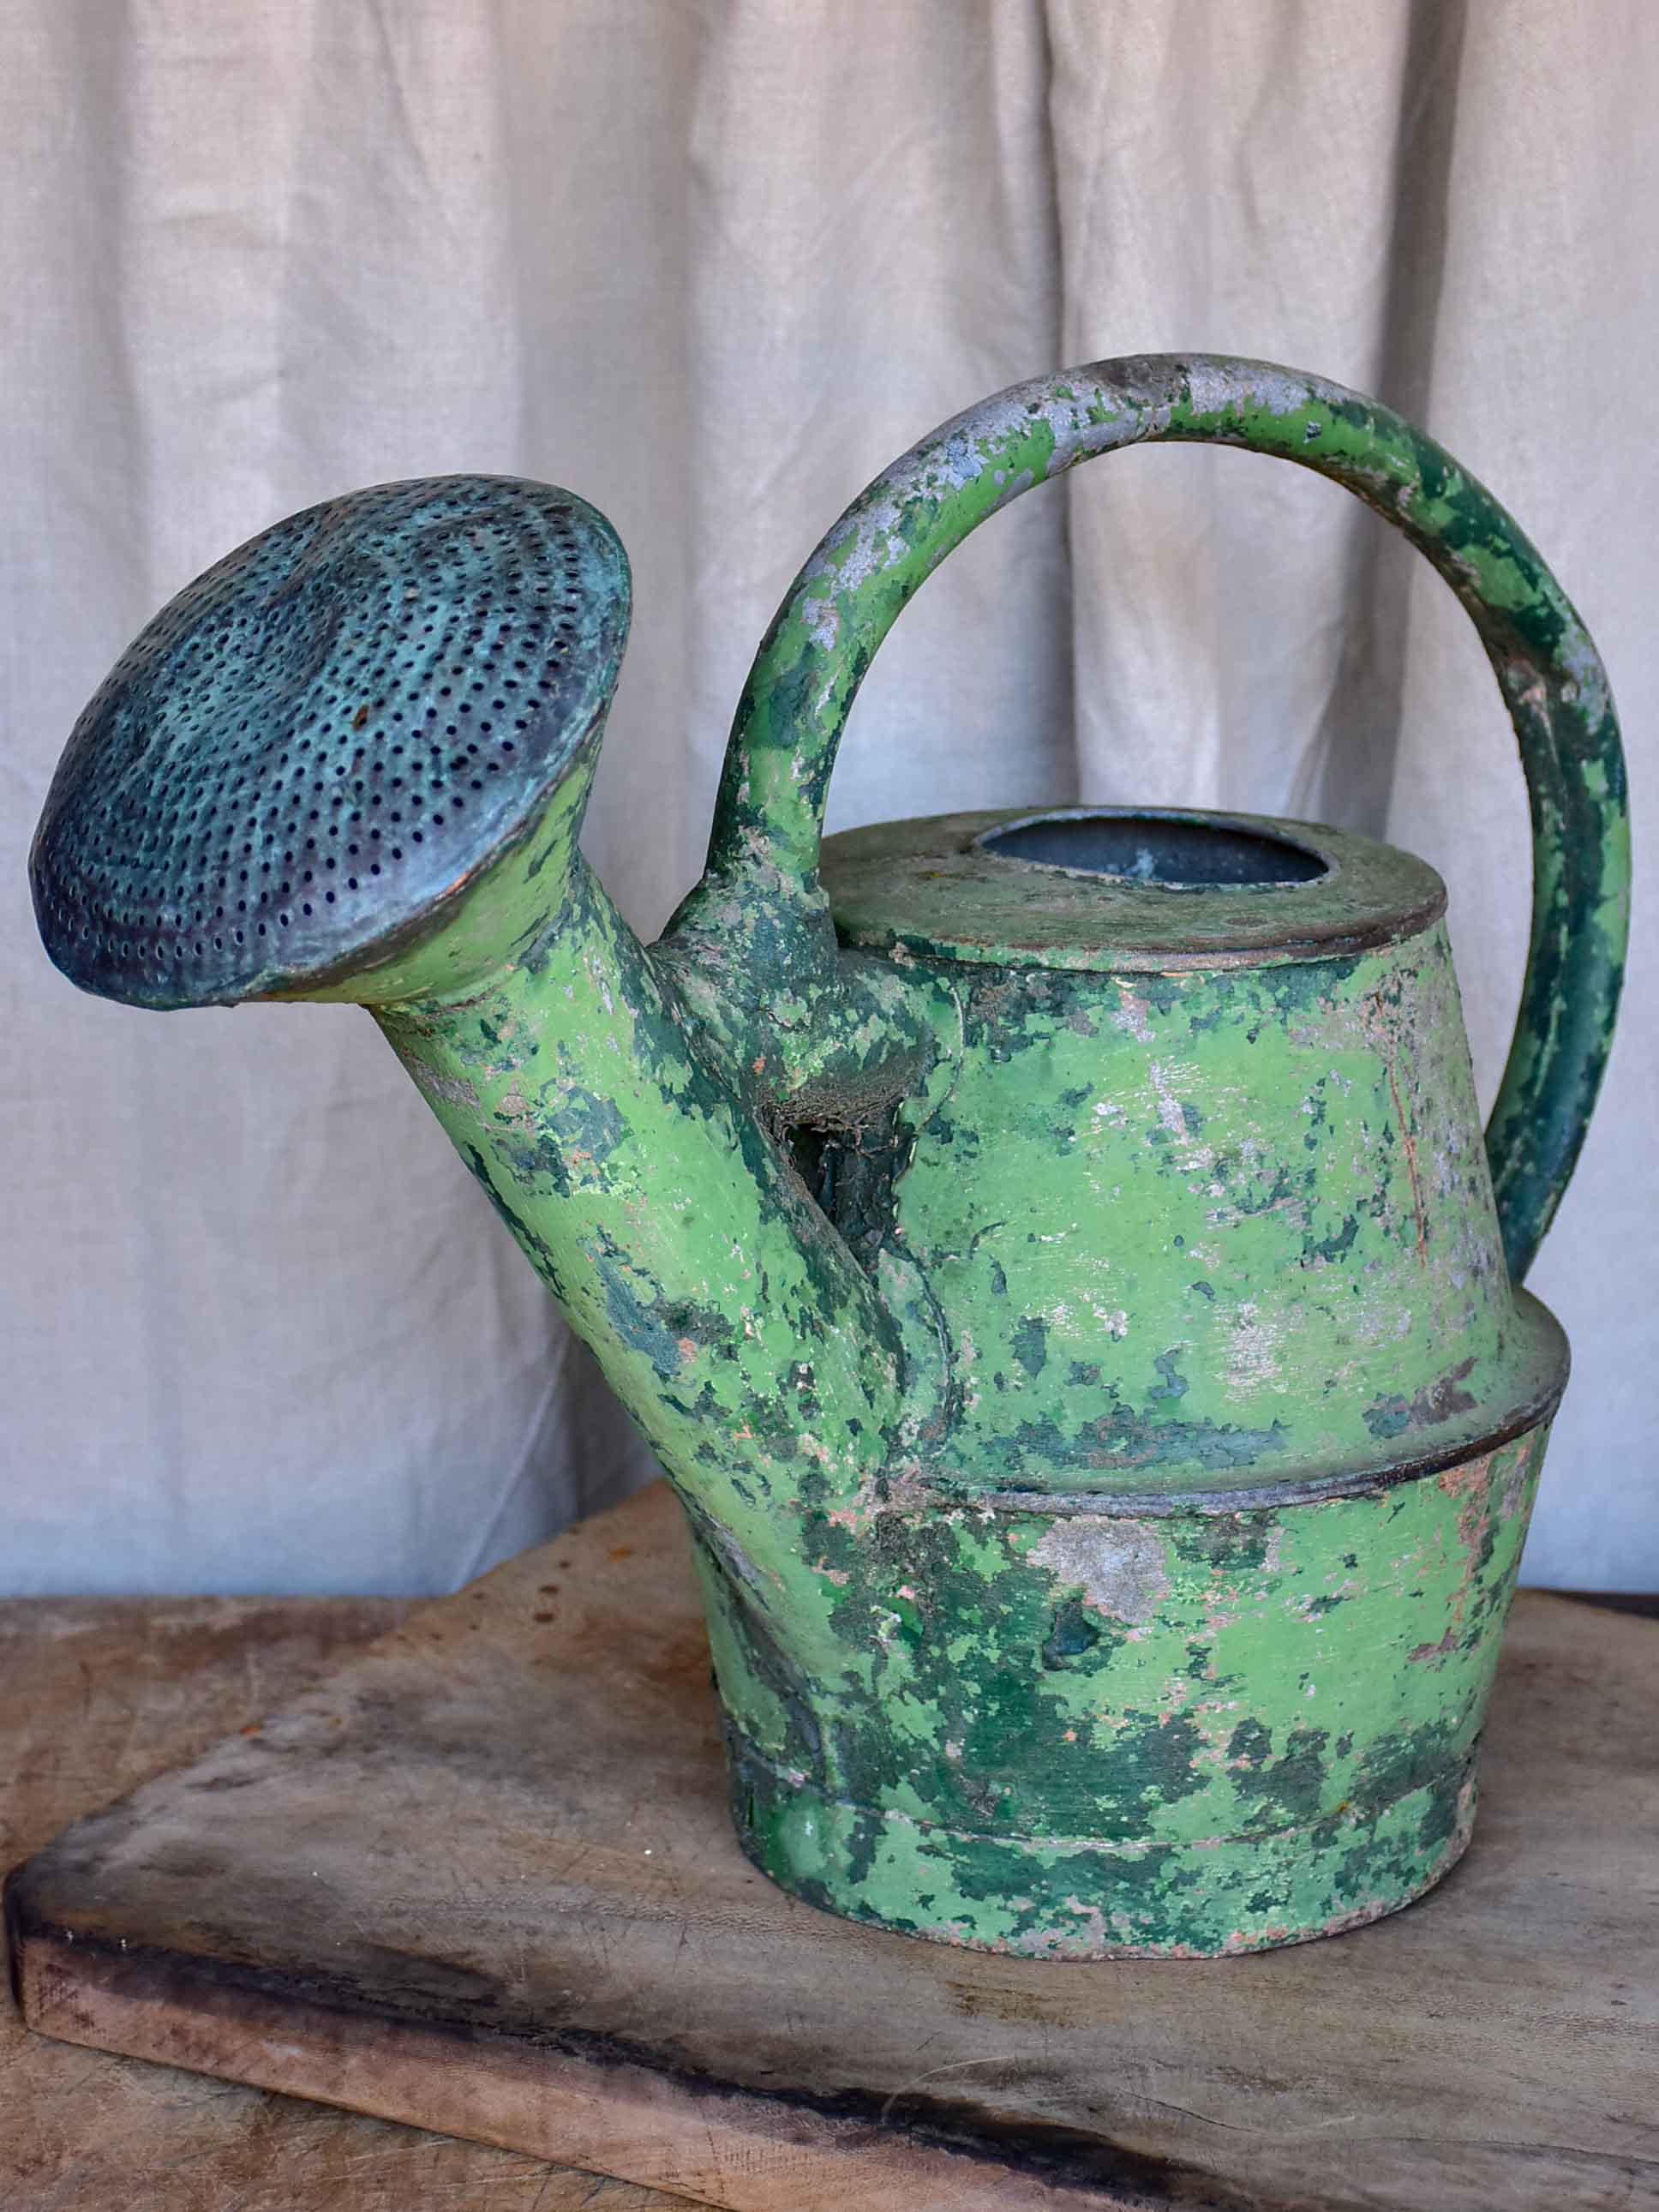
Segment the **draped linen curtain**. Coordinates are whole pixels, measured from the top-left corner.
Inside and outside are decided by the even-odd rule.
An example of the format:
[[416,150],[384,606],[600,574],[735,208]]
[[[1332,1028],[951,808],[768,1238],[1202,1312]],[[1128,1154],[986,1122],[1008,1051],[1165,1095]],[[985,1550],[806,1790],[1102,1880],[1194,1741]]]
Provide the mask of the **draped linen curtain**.
[[[750,656],[798,562],[863,482],[939,420],[1021,376],[1114,353],[1202,348],[1279,359],[1361,387],[1423,421],[1518,514],[1587,616],[1625,712],[1638,815],[1654,788],[1659,466],[1644,380],[1659,331],[1659,13],[1630,0],[0,0],[0,313],[6,320],[0,798],[4,1238],[0,1591],[442,1589],[647,1476],[649,1458],[365,1016],[349,1008],[247,1008],[156,1018],[75,994],[36,947],[24,876],[27,839],[71,720],[137,627],[202,566],[285,512],[363,482],[470,469],[565,483],[613,519],[635,565],[635,625],[585,842],[635,926],[653,933],[696,874],[728,719]],[[1339,490],[1250,456],[1167,448],[1123,454],[1017,504],[951,560],[900,623],[864,690],[832,797],[831,825],[959,806],[1073,800],[1212,804],[1321,817],[1415,848],[1442,870],[1483,1097],[1495,1091],[1524,959],[1528,874],[1525,793],[1501,707],[1473,633],[1436,577]],[[1623,1032],[1580,1176],[1532,1279],[1567,1323],[1577,1355],[1525,1568],[1539,1582],[1659,1586],[1649,1398],[1658,1025],[1640,915]]]

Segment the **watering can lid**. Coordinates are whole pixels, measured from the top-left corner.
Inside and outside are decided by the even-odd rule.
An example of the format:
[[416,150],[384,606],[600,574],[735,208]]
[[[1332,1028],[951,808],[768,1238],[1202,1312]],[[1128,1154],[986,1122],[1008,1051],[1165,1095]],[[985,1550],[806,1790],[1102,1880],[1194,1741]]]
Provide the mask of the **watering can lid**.
[[50,792],[31,859],[37,914],[51,957],[81,988],[131,1003],[173,1009],[257,998],[375,961],[417,931],[538,818],[549,790],[604,720],[625,643],[630,601],[627,557],[605,518],[568,491],[517,479],[460,476],[379,485],[326,501],[277,522],[187,586],[137,636],[78,720]]
[[820,873],[842,942],[863,949],[1000,966],[1127,972],[1263,965],[1345,957],[1409,939],[1440,918],[1447,904],[1443,880],[1425,861],[1370,838],[1304,823],[1199,811],[1082,807],[964,813],[895,822],[842,832],[823,841]]

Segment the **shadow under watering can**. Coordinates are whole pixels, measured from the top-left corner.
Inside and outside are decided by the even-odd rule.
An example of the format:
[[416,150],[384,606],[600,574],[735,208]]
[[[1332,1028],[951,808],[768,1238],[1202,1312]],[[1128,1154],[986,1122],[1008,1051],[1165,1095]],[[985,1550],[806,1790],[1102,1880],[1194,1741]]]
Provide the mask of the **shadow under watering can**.
[[[765,638],[736,716],[705,875],[655,946],[635,941],[575,845],[629,617],[628,563],[605,520],[573,494],[522,481],[464,477],[375,487],[283,520],[188,586],[130,648],[77,725],[46,805],[32,867],[51,957],[83,988],[158,1009],[304,998],[364,1004],[666,1467],[688,1510],[726,1720],[734,1819],[754,1863],[816,1905],[916,1936],[1044,1956],[1212,1955],[1329,1934],[1398,1908],[1440,1878],[1469,1839],[1480,1727],[1567,1349],[1554,1319],[1518,1286],[1572,1169],[1605,1059],[1624,958],[1628,872],[1620,744],[1601,663],[1575,612],[1514,522],[1442,449],[1379,405],[1267,364],[1190,356],[1103,362],[1012,389],[945,424],[871,484],[812,554]],[[828,776],[863,672],[908,598],[966,533],[1024,490],[1098,453],[1154,440],[1201,440],[1274,453],[1336,479],[1396,525],[1453,586],[1485,642],[1522,745],[1534,828],[1532,945],[1516,1044],[1484,1144],[1435,872],[1383,844],[1312,824],[1177,811],[1086,808],[961,814],[820,836]]]

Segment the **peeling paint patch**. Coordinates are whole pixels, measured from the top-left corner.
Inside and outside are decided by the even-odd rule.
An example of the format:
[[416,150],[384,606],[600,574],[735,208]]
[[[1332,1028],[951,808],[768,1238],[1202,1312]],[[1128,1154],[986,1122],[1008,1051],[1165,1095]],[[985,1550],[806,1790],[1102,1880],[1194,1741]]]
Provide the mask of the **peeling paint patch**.
[[1079,1516],[1054,1522],[1029,1554],[1035,1564],[1046,1567],[1063,1585],[1082,1589],[1089,1606],[1107,1617],[1133,1625],[1152,1620],[1170,1587],[1165,1536],[1153,1522]]
[[404,1066],[427,1098],[434,1103],[477,1109],[480,1103],[478,1092],[473,1084],[465,1078],[435,1066],[412,1049],[398,1054]]

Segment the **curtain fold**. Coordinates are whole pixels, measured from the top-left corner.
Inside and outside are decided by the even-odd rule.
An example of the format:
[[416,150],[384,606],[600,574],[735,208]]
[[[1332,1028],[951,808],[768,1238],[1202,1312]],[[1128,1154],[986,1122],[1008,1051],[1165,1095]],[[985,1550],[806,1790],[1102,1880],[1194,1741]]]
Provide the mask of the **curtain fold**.
[[[6,1251],[0,1370],[7,1419],[0,1590],[441,1589],[646,1476],[650,1460],[364,1017],[349,1009],[258,1007],[161,1020],[75,995],[36,948],[24,874],[27,840],[71,720],[138,624],[199,568],[281,514],[357,483],[465,468],[566,483],[612,518],[635,567],[635,630],[589,821],[587,851],[635,926],[654,933],[698,872],[727,723],[750,655],[798,564],[864,482],[938,421],[1018,377],[1112,353],[1208,348],[1316,368],[1420,418],[1515,509],[1584,611],[1624,708],[1638,812],[1654,779],[1656,461],[1640,393],[1655,332],[1659,17],[1634,0],[1471,9],[1465,0],[1392,0],[1344,13],[1290,0],[0,0],[9,67],[0,84],[9,542],[0,571],[0,908]],[[885,647],[862,692],[831,797],[831,825],[959,806],[1078,800],[1196,803],[1307,814],[1390,836],[1441,867],[1484,1095],[1494,1091],[1522,974],[1528,888],[1525,793],[1489,670],[1450,595],[1372,516],[1304,472],[1238,454],[1159,447],[1086,469],[996,519],[928,584]],[[1566,1322],[1578,1357],[1527,1560],[1533,1580],[1659,1586],[1659,1516],[1645,1487],[1646,1238],[1659,1186],[1649,1133],[1659,1021],[1639,960],[1600,1119],[1535,1284]]]

